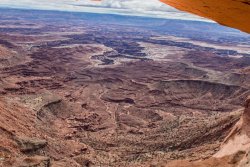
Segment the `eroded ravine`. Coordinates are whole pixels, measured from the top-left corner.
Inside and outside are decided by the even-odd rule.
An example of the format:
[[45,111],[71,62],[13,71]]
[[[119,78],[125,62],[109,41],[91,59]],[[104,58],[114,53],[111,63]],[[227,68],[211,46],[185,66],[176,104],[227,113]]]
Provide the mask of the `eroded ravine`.
[[[242,72],[240,67],[246,67],[250,64],[248,56],[240,53],[230,52],[225,51],[198,45],[192,45],[188,42],[181,42],[169,35],[164,34],[164,40],[149,36],[152,30],[145,29],[140,33],[135,33],[135,27],[124,27],[113,25],[108,29],[100,30],[100,24],[88,25],[86,20],[78,19],[77,24],[70,21],[54,25],[48,18],[55,18],[41,13],[40,17],[46,16],[42,22],[40,19],[32,21],[43,26],[38,29],[2,29],[0,34],[8,41],[0,53],[4,53],[4,59],[9,59],[9,54],[15,45],[19,45],[21,54],[16,54],[29,61],[17,61],[11,66],[1,66],[0,71],[1,78],[0,101],[1,119],[0,124],[1,130],[0,155],[5,166],[46,164],[68,166],[90,165],[117,166],[147,166],[158,162],[175,160],[187,158],[191,160],[206,159],[215,154],[226,136],[234,125],[240,118],[242,103],[249,92],[248,73],[243,71],[242,82],[236,82],[236,76],[233,81],[227,76]],[[48,22],[56,27],[54,31],[47,28]],[[242,41],[244,47],[248,41],[232,37],[232,39]],[[87,27],[94,30],[90,31],[83,31]],[[27,33],[34,34],[27,38]],[[39,34],[46,34],[42,38]],[[240,50],[242,46],[234,48]],[[156,30],[157,36],[161,33]],[[128,40],[120,40],[121,37]],[[17,43],[13,39],[19,39]]]

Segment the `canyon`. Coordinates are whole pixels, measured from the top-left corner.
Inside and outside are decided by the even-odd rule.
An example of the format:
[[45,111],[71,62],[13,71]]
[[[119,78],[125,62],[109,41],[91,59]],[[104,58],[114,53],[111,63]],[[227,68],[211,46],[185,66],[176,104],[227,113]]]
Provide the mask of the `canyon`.
[[[234,166],[245,163],[247,150],[235,152],[232,149],[236,142],[244,145],[248,140],[249,127],[245,125],[249,117],[249,100],[243,105],[249,94],[250,66],[250,36],[239,31],[217,25],[213,23],[123,16],[81,13],[8,9],[1,9],[0,24],[0,125],[0,165],[5,167],[12,166],[71,167],[90,166],[177,166],[181,164],[189,166],[212,164],[219,164],[226,166]],[[227,150],[233,151],[228,154]]]

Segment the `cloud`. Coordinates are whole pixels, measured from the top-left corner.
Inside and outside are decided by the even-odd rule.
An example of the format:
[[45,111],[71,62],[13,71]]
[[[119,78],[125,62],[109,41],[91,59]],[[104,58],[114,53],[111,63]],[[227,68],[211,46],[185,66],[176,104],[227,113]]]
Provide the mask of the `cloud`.
[[162,18],[175,19],[194,20],[207,21],[207,20],[196,16],[178,11],[171,7],[164,4],[157,0],[104,0],[100,1],[86,0],[38,0],[40,1],[34,0],[0,0],[0,6],[4,7],[23,8],[35,9],[50,10],[71,11],[82,12],[105,13],[115,14],[143,16],[152,17]]
[[[130,9],[142,11],[155,11],[153,10],[163,11],[174,10],[174,9],[162,3],[157,0],[145,0],[147,1],[139,0],[101,0],[103,1],[99,2],[99,6],[113,8]],[[97,2],[96,4],[98,4]]]

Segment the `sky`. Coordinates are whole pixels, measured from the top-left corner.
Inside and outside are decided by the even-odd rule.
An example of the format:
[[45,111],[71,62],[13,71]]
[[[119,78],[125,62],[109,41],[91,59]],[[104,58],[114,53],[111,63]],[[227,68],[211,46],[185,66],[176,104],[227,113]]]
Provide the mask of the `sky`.
[[84,12],[99,13],[117,14],[124,15],[128,15],[143,16],[160,18],[175,19],[190,20],[209,21],[200,17],[185,13],[177,10],[160,2],[159,0],[104,0],[100,1],[96,0],[0,0],[0,7],[24,8],[31,9],[53,10],[68,11]]

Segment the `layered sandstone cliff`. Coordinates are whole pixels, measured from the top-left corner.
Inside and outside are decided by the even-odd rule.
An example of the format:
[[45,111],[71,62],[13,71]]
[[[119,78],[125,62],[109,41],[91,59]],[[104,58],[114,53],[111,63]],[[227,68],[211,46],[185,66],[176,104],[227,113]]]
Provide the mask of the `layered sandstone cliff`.
[[176,160],[161,164],[158,166],[171,167],[205,167],[209,166],[230,167],[249,167],[250,161],[250,97],[248,97],[246,101],[245,107],[242,114],[241,118],[238,122],[232,129],[228,136],[225,139],[225,140],[221,146],[220,150],[213,156],[210,158],[202,160],[203,159],[196,161],[192,161],[187,159],[183,160]]
[[219,0],[221,1],[215,0],[160,0],[163,2],[180,10],[186,11],[215,21],[219,23],[220,24],[239,29],[239,30],[250,33],[250,0]]
[[249,166],[250,156],[249,158],[250,148],[250,97],[248,97],[248,98],[246,101],[245,108],[240,120],[234,127],[231,132],[225,140],[223,145],[221,147],[220,151],[213,156],[216,158],[220,158],[226,156],[232,155],[237,153],[238,152],[243,152],[246,154],[245,155],[241,161],[240,161],[238,166],[242,167]]

